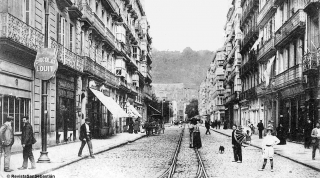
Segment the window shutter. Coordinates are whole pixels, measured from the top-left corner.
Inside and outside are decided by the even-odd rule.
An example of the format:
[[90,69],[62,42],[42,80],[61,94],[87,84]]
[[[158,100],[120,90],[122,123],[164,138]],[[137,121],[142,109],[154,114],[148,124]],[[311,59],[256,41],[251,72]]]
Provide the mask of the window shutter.
[[61,20],[60,17],[61,17],[59,13],[57,13],[57,24],[56,28],[57,32],[57,39],[56,39],[59,44],[61,40],[61,29],[60,24]]

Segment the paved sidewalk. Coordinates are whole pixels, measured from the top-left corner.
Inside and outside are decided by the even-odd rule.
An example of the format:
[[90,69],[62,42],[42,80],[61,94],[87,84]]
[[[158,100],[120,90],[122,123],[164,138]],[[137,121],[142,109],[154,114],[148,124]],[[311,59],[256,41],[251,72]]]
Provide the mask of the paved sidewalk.
[[[316,160],[312,160],[312,149],[306,149],[305,150],[304,145],[296,143],[289,142],[288,141],[286,145],[277,145],[273,148],[275,148],[275,153],[281,156],[314,169],[318,171],[320,171],[320,154],[318,149],[316,152]],[[261,149],[262,140],[261,138],[260,140],[258,135],[252,135],[251,140],[251,145],[257,147]],[[232,129],[225,129],[227,130],[221,129],[211,129],[211,130],[231,137],[232,131]],[[246,149],[242,150],[245,151],[245,150]]]
[[[78,158],[78,153],[81,143],[80,141],[72,143],[66,144],[59,146],[50,147],[47,149],[49,158],[51,162],[49,163],[36,163],[36,170],[30,170],[29,169],[23,170],[16,169],[22,166],[23,158],[22,153],[18,153],[13,155],[11,155],[11,159],[10,168],[14,170],[13,172],[3,172],[3,154],[1,160],[0,173],[0,177],[6,177],[9,175],[34,175],[50,173],[52,171],[59,168],[84,159],[89,159],[89,152],[87,144],[83,150],[83,156]],[[137,140],[145,136],[145,133],[131,134],[127,133],[120,133],[116,135],[109,137],[105,139],[92,139],[93,150],[94,154],[97,154],[108,150]],[[36,162],[40,156],[41,150],[34,150],[33,152]],[[28,167],[31,167],[30,162],[29,163]]]

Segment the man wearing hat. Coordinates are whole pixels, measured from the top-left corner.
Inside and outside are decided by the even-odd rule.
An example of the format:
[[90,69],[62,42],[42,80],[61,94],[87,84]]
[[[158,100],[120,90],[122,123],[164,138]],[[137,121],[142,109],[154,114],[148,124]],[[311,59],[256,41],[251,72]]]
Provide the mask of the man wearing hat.
[[14,170],[10,169],[10,165],[11,149],[14,142],[14,134],[13,130],[12,125],[14,118],[11,116],[7,116],[6,122],[1,126],[0,130],[0,134],[1,148],[2,146],[1,151],[4,150],[4,171],[7,172],[11,172]]
[[92,132],[89,126],[90,122],[90,120],[89,119],[85,119],[85,123],[80,127],[80,135],[79,139],[80,139],[82,143],[81,144],[80,151],[79,149],[78,156],[81,157],[82,155],[82,151],[86,143],[87,143],[89,149],[90,155],[90,157],[94,159],[95,157],[93,156],[92,145],[91,138],[92,140]]
[[274,145],[276,145],[281,142],[280,141],[277,137],[272,135],[273,128],[271,127],[267,127],[267,134],[264,138],[262,144],[262,152],[264,160],[262,167],[259,171],[263,171],[266,165],[267,161],[267,159],[270,159],[271,168],[271,172],[273,172],[273,163],[274,149]]

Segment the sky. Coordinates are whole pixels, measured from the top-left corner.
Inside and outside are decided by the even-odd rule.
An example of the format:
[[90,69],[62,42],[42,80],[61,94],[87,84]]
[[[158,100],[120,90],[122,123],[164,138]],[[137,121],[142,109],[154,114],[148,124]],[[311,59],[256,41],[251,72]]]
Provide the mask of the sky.
[[152,46],[158,50],[181,51],[186,47],[190,47],[194,50],[207,50],[214,51],[223,46],[224,42],[224,26],[226,22],[226,15],[231,4],[230,0],[145,0],[145,12],[150,25],[150,35],[153,40]]

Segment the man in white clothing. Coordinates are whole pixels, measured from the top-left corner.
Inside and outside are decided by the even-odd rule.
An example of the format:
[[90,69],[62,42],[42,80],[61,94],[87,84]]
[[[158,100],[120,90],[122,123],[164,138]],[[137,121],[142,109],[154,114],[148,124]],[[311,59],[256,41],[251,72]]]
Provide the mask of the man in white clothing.
[[266,165],[267,161],[267,159],[270,159],[271,169],[272,173],[273,171],[273,163],[274,149],[274,145],[276,145],[281,142],[280,141],[276,136],[272,136],[272,127],[268,127],[267,130],[267,134],[264,138],[262,144],[262,150],[264,161],[261,169],[259,169],[259,171],[263,171]]

